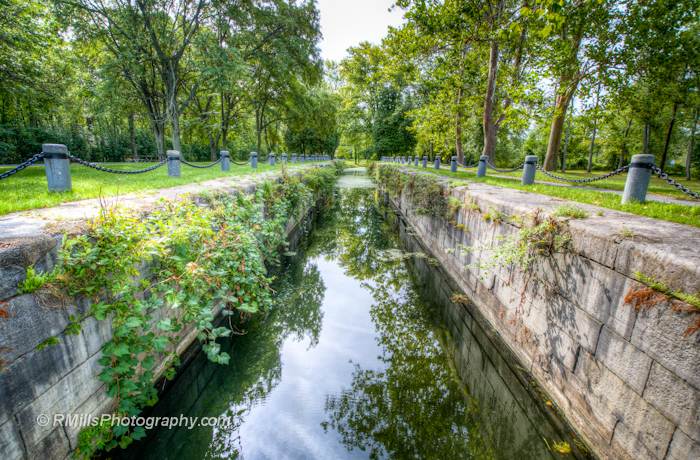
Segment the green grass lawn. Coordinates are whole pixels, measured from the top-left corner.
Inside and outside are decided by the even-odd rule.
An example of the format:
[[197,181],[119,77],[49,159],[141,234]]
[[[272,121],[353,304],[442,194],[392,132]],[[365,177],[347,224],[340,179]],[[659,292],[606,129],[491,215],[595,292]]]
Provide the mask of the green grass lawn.
[[618,210],[649,217],[700,227],[700,206],[695,206],[671,204],[649,201],[643,204],[634,203],[621,205],[621,196],[593,190],[583,190],[567,187],[543,184],[536,184],[529,186],[524,186],[518,181],[503,178],[493,177],[476,178],[474,174],[464,172],[450,173],[449,170],[441,169],[437,173],[434,169],[410,166],[411,168],[434,173],[459,179],[466,179],[500,187],[520,190],[548,195],[605,208]]
[[[665,181],[663,181],[656,176],[652,176],[648,192],[649,193],[661,195],[679,199],[694,200],[671,186]],[[571,184],[582,186],[622,191],[624,189],[627,173],[622,173],[611,178],[584,184]],[[583,179],[607,174],[607,171],[595,171],[588,173],[584,170],[575,170],[562,173],[558,171],[551,174],[570,179]],[[685,176],[672,176],[673,179],[681,183],[692,191],[696,192],[700,191],[700,179],[685,180]],[[517,171],[510,173],[498,173],[489,169],[486,175],[491,175],[510,176],[516,178],[522,178],[522,170]],[[565,183],[565,182],[550,178],[537,170],[535,179],[542,181]],[[476,172],[476,167],[467,171]]]
[[[71,165],[71,173],[73,190],[69,192],[55,193],[48,193],[45,170],[42,162],[38,165],[32,166],[0,182],[0,215],[18,211],[56,206],[62,203],[93,198],[100,196],[109,196],[122,195],[139,191],[144,192],[181,185],[201,182],[223,177],[230,177],[280,169],[279,165],[274,167],[259,163],[257,170],[253,170],[250,165],[239,166],[231,164],[231,172],[222,172],[219,164],[207,169],[197,169],[185,165],[181,165],[182,177],[177,179],[167,177],[167,164],[153,171],[136,175],[122,175],[103,172],[77,164]],[[109,169],[124,170],[140,170],[151,166],[155,163],[140,163],[136,164],[126,164],[108,165]],[[1,173],[12,168],[0,168]]]

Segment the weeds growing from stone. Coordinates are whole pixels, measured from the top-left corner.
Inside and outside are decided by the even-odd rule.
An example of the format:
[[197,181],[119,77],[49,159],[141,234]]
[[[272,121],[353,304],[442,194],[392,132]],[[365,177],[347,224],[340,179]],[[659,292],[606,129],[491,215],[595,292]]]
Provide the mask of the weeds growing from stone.
[[692,294],[688,294],[678,291],[673,291],[664,284],[644,275],[636,270],[635,275],[638,281],[645,285],[645,287],[632,287],[625,297],[625,304],[633,305],[637,311],[646,311],[651,307],[672,299],[680,300],[683,304],[673,306],[672,310],[684,311],[699,314],[694,324],[685,331],[684,337],[697,331],[700,330],[700,293]]
[[565,204],[557,207],[551,216],[562,217],[568,217],[574,219],[581,219],[585,218],[589,216],[588,212],[579,206],[571,204]]

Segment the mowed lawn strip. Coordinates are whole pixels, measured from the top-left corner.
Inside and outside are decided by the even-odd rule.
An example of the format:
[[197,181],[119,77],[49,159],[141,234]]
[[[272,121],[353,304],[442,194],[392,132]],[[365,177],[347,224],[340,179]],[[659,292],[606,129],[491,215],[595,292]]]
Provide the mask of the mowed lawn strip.
[[463,172],[452,173],[443,169],[436,171],[434,169],[410,166],[413,169],[434,173],[454,178],[486,183],[490,185],[548,195],[609,209],[613,209],[643,216],[694,226],[700,228],[700,206],[694,206],[674,204],[667,204],[651,201],[641,204],[637,203],[621,204],[621,196],[593,190],[583,190],[567,187],[543,184],[536,184],[529,186],[523,186],[517,181],[495,177],[476,178],[474,174]]
[[[273,167],[259,162],[257,169],[252,169],[250,164],[239,166],[231,164],[231,172],[223,172],[219,164],[207,169],[199,169],[181,165],[182,178],[169,178],[167,172],[167,164],[150,172],[132,175],[125,175],[103,172],[77,164],[71,164],[72,192],[48,193],[45,170],[43,164],[32,166],[10,177],[0,181],[0,215],[26,210],[51,207],[67,202],[95,198],[101,195],[106,197],[139,192],[147,192],[159,189],[211,180],[224,177],[231,177],[281,169],[279,165]],[[126,164],[106,165],[109,169],[122,170],[135,170],[146,169],[156,163],[140,163],[136,164]],[[12,168],[0,168],[1,173]],[[209,163],[196,163],[203,166]]]

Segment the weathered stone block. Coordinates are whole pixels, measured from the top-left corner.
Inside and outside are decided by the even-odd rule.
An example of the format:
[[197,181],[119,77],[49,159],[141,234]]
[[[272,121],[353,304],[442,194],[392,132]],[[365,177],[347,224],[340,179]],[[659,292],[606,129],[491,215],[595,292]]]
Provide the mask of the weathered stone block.
[[[108,414],[113,412],[116,408],[117,401],[116,398],[109,398],[106,393],[108,384],[104,384],[79,407],[73,412],[76,414],[91,414],[92,416],[99,417],[103,414]],[[72,450],[76,449],[78,442],[78,437],[83,427],[78,426],[63,426]]]
[[43,307],[38,304],[33,294],[26,294],[14,298],[8,302],[8,307],[3,307],[8,313],[8,318],[3,318],[0,322],[0,347],[5,347],[10,350],[3,350],[0,355],[6,362],[11,363],[20,356],[30,352],[49,337],[55,336],[64,331],[70,320],[68,315],[86,314],[90,306],[82,301],[78,301],[77,305],[69,304],[64,308],[59,306],[55,307],[51,306]]
[[665,450],[661,454],[661,456],[655,455],[620,421],[615,428],[615,432],[611,444],[621,459],[630,460],[659,460],[664,458]]
[[[595,446],[606,445],[610,444],[615,426],[618,420],[606,406],[599,400],[589,395],[587,387],[576,375],[568,371],[563,364],[556,359],[552,359],[549,372],[545,372],[537,362],[533,367],[533,373],[541,384],[550,390],[555,400],[565,411],[569,417],[573,417],[586,422],[579,425],[586,430],[587,438],[596,438],[595,434],[600,437],[600,441],[595,442]],[[595,430],[594,434],[588,432],[589,428]]]
[[114,337],[114,330],[112,327],[112,323],[113,314],[99,322],[94,316],[90,316],[85,319],[82,324],[82,334],[85,340],[87,349],[88,356],[91,356],[98,352],[104,347],[105,343]]
[[575,341],[588,351],[594,353],[597,345],[602,323],[562,296],[548,289],[546,285],[532,278],[527,284],[525,295],[526,299],[536,308],[543,310],[549,320],[563,330]]
[[[65,414],[72,413],[100,388],[104,384],[95,377],[103,370],[98,361],[101,357],[99,352],[79,366],[18,413],[17,417],[21,432],[28,448],[32,449],[37,445],[50,433],[55,414]],[[52,423],[45,427],[41,427],[36,423],[37,417],[42,414],[48,415]]]
[[8,460],[16,460],[22,458],[25,453],[24,445],[15,419],[13,418],[0,426],[0,458]]
[[700,445],[694,442],[680,430],[677,427],[667,453],[666,460],[700,460]]
[[41,439],[37,444],[29,450],[27,458],[31,459],[43,459],[62,458],[71,451],[70,446],[62,426],[57,426],[46,436]]
[[605,325],[625,339],[629,338],[634,324],[636,313],[633,307],[625,303],[625,295],[636,282],[597,263],[574,254],[568,253],[556,253],[548,257],[533,262],[531,272],[533,276],[546,284],[549,291],[559,294]]
[[685,336],[685,331],[694,324],[696,317],[690,313],[672,309],[673,303],[664,302],[653,306],[646,310],[639,313],[630,342],[664,367],[685,380],[696,389],[700,391],[700,335],[696,333]]
[[678,377],[654,361],[644,393],[644,398],[648,401],[692,439],[700,445],[700,392]]
[[694,249],[700,246],[700,238],[696,228],[684,228],[682,238],[679,238],[678,230],[669,226],[655,224],[655,220],[647,219],[651,224],[647,231],[635,229],[634,238],[622,240],[619,246],[618,254],[615,264],[615,270],[631,278],[635,278],[635,272],[640,272],[645,275],[666,284],[673,290],[680,290],[691,293],[700,291],[700,254]]
[[614,266],[618,251],[619,244],[617,238],[619,235],[619,228],[614,228],[601,222],[594,225],[587,219],[581,220],[568,220],[567,230],[570,234],[572,239],[571,244],[573,251],[600,264],[612,269]]
[[[580,354],[575,373],[579,379],[586,383],[591,394],[602,402],[646,448],[659,458],[663,458],[667,449],[675,427],[671,422],[641,397],[609,369],[583,349]],[[628,441],[625,446],[632,447]]]
[[22,359],[15,360],[8,368],[8,372],[0,372],[0,392],[3,396],[0,400],[0,423],[7,420],[38,397],[88,358],[82,336],[58,334],[59,343],[52,346],[47,346],[38,351],[34,350],[25,355]]
[[610,330],[606,327],[603,327],[595,354],[596,358],[632,388],[637,394],[642,395],[652,362],[651,358]]
[[26,280],[26,270],[29,266],[37,264],[35,268],[40,273],[55,268],[55,254],[47,259],[44,258],[57,247],[57,241],[53,236],[45,235],[30,237],[16,238],[0,238],[0,301],[17,295],[18,286]]

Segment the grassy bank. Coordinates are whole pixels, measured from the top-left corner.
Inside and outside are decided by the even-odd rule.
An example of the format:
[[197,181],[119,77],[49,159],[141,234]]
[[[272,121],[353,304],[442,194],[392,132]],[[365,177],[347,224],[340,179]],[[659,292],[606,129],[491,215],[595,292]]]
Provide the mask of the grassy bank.
[[492,177],[476,178],[474,174],[463,172],[451,173],[447,170],[423,169],[419,167],[410,166],[410,168],[454,178],[480,182],[495,186],[537,193],[610,209],[628,212],[634,214],[688,225],[700,227],[700,206],[679,205],[648,201],[643,204],[632,203],[621,205],[621,196],[593,190],[583,190],[567,187],[543,184],[537,184],[529,186],[522,186],[519,181],[504,178]]
[[[169,178],[167,174],[167,165],[146,173],[135,175],[122,175],[103,172],[80,165],[71,165],[71,172],[73,191],[58,193],[48,193],[44,166],[42,165],[32,166],[0,182],[0,215],[23,210],[52,207],[62,203],[94,198],[101,195],[106,197],[139,192],[147,193],[158,189],[206,181],[224,177],[232,177],[280,169],[280,166],[272,167],[266,164],[259,164],[257,170],[253,170],[249,165],[239,166],[231,164],[231,172],[223,172],[219,165],[206,169],[197,169],[182,164],[182,178]],[[109,165],[108,167],[117,170],[134,170],[145,169],[155,163]],[[0,168],[1,173],[11,168]]]

